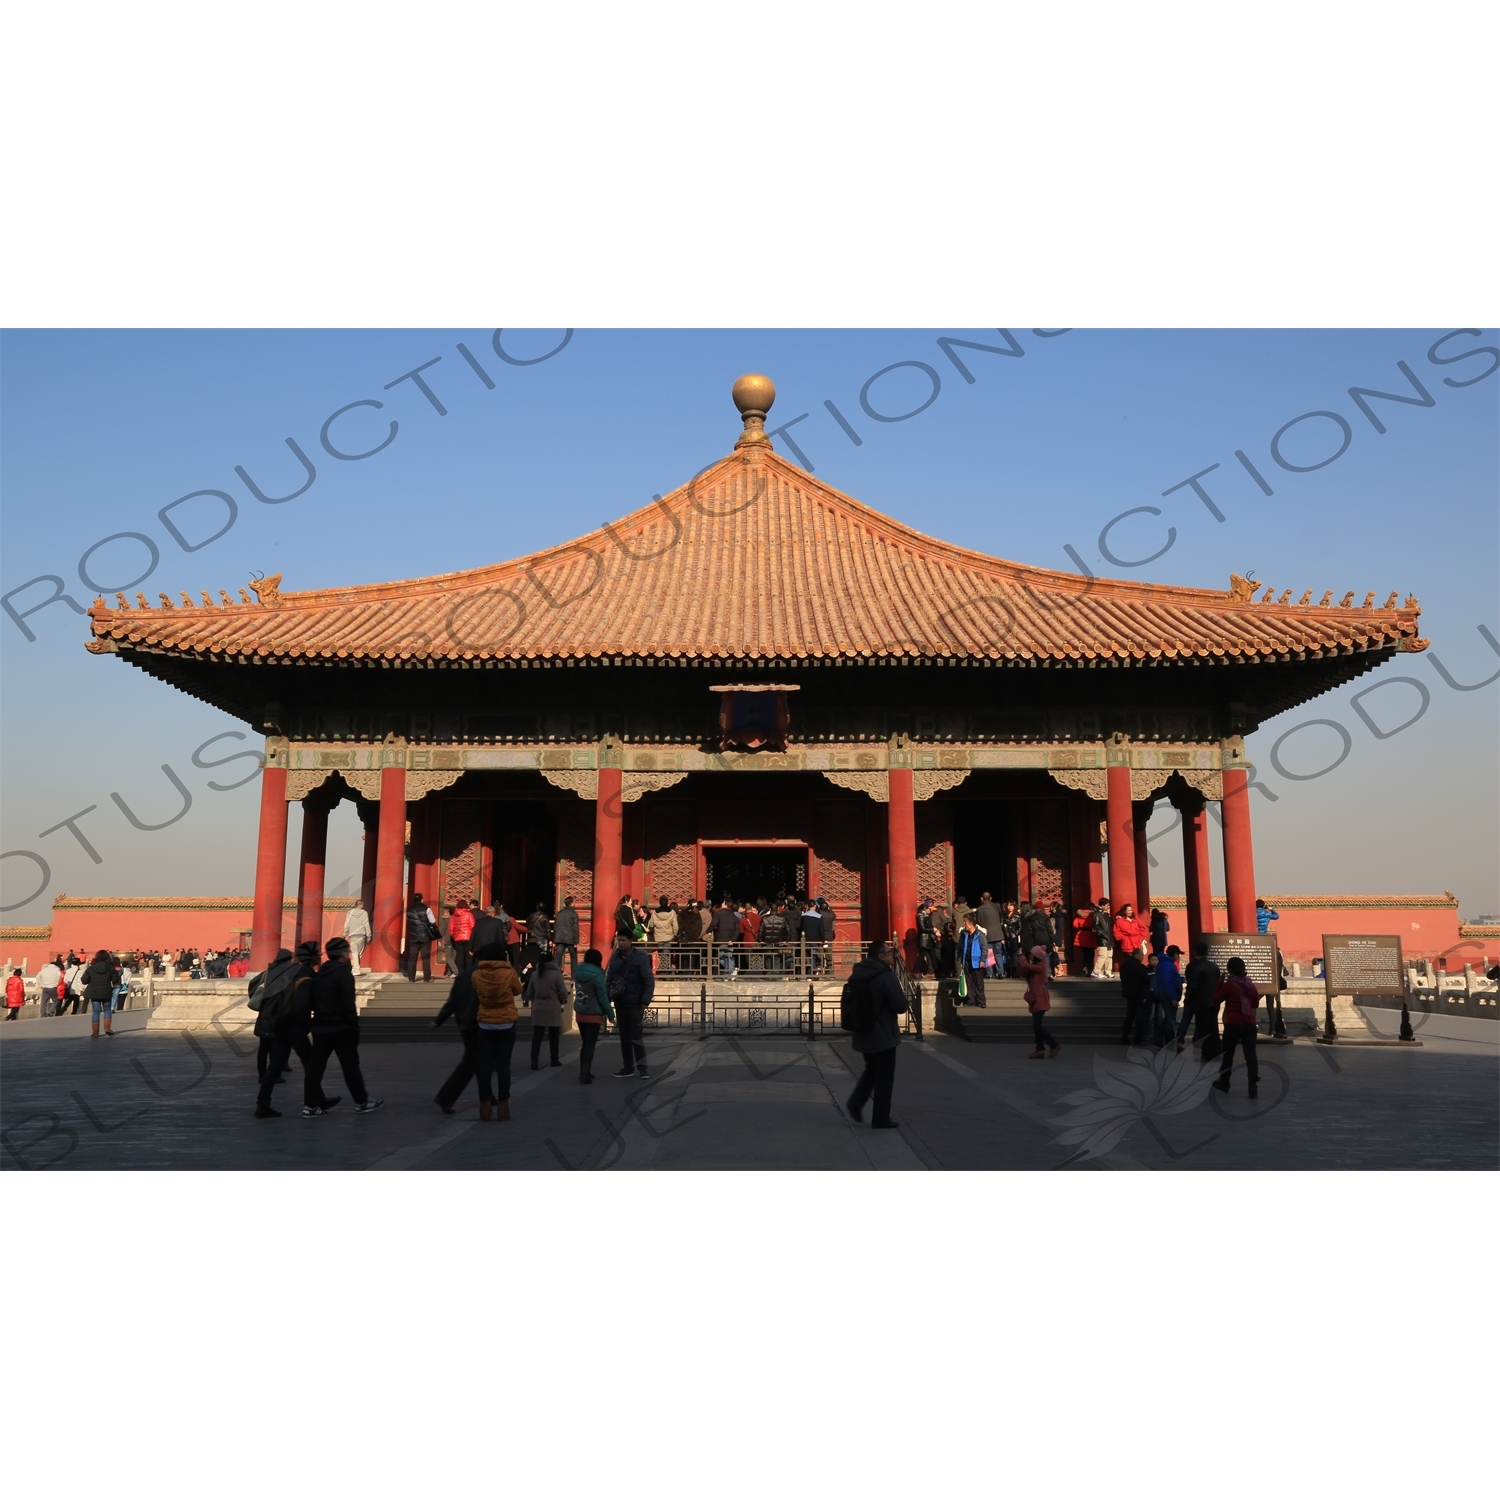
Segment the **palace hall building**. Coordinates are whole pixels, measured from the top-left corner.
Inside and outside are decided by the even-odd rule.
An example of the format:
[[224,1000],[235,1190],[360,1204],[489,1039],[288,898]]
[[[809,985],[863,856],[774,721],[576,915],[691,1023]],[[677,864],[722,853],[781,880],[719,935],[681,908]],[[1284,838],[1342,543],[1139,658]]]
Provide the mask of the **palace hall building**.
[[1107,846],[1110,900],[1150,906],[1143,827],[1160,799],[1181,810],[1190,937],[1214,928],[1205,804],[1221,801],[1229,930],[1254,932],[1255,885],[1244,736],[1272,717],[1369,671],[1398,652],[1419,651],[1417,600],[1276,595],[1233,575],[1227,592],[1085,577],[1012,563],[932,539],[831,488],[774,452],[763,426],[775,392],[768,378],[747,375],[733,386],[744,429],[730,454],[683,487],[598,532],[520,559],[440,576],[343,588],[283,592],[279,575],[250,585],[256,598],[93,604],[90,651],[112,654],[265,732],[252,959],[263,964],[279,944],[290,802],[304,805],[298,867],[298,938],[320,936],[328,812],[351,799],[367,829],[364,882],[377,936],[365,961],[395,971],[409,891],[439,903],[501,899],[517,914],[572,898],[596,947],[607,948],[622,892],[656,901],[808,893],[832,904],[841,937],[895,934],[910,947],[921,898],[1098,899]]

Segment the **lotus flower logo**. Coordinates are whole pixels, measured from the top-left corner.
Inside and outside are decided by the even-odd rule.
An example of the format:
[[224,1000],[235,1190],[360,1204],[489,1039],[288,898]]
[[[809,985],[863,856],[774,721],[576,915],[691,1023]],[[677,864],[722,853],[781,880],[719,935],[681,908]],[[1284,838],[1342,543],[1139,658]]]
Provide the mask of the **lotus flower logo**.
[[1190,1051],[1178,1054],[1166,1046],[1158,1051],[1130,1048],[1122,1065],[1094,1056],[1094,1075],[1098,1088],[1074,1091],[1058,1100],[1058,1105],[1073,1106],[1069,1113],[1051,1122],[1064,1128],[1056,1144],[1084,1147],[1071,1161],[1086,1160],[1107,1154],[1118,1144],[1130,1126],[1140,1121],[1173,1158],[1191,1153],[1174,1151],[1149,1117],[1185,1113],[1203,1102],[1219,1070],[1216,1062],[1199,1064]]

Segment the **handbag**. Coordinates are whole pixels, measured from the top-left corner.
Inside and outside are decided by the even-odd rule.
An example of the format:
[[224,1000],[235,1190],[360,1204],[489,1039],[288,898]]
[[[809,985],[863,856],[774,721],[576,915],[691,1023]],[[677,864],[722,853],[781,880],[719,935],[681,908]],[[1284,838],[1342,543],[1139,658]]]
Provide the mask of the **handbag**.
[[957,982],[957,992],[960,999],[966,999],[968,994],[967,983],[965,974],[961,970]]

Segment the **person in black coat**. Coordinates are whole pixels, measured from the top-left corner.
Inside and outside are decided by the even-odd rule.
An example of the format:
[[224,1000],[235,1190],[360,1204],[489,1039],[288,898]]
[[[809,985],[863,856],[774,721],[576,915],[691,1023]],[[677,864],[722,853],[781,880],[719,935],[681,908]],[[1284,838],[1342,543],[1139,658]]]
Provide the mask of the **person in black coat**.
[[[272,1108],[272,1093],[288,1065],[291,1053],[295,1052],[306,1075],[313,1062],[306,1017],[310,988],[318,955],[317,944],[308,941],[299,946],[295,957],[285,949],[279,950],[264,973],[263,1000],[253,1031],[260,1040],[257,1061],[259,1084],[255,1113],[256,1118],[280,1118],[281,1112]],[[319,1088],[319,1104],[325,1112],[340,1102],[340,1096],[328,1097]],[[252,995],[263,976],[255,975],[248,983]]]
[[121,971],[108,950],[100,949],[93,959],[78,977],[77,981],[84,1000],[90,1003],[92,1011],[91,1037],[97,1038],[100,1034],[100,1019],[102,1014],[104,1035],[112,1037],[111,1020],[115,992],[120,982]]
[[1122,992],[1126,1005],[1126,1011],[1121,1041],[1123,1045],[1144,1046],[1146,1029],[1151,1012],[1151,977],[1137,950],[1122,958],[1120,975]]
[[644,1027],[644,1011],[654,997],[655,978],[648,956],[637,949],[629,938],[619,939],[606,971],[607,994],[616,1011],[622,1050],[622,1068],[613,1075],[617,1079],[636,1077],[645,1080],[649,1078],[643,1037]]
[[1218,1003],[1215,996],[1223,975],[1218,965],[1208,958],[1208,943],[1199,941],[1194,948],[1194,957],[1184,970],[1183,1013],[1177,1028],[1177,1052],[1183,1051],[1186,1043],[1186,1032],[1190,1019],[1194,1024],[1193,1046],[1197,1048],[1210,1037],[1218,1039]]
[[[474,968],[463,971],[455,978],[448,997],[431,1026],[437,1030],[451,1017],[455,1022],[464,1050],[460,1061],[438,1091],[435,1101],[444,1114],[454,1114],[456,1103],[477,1072],[478,1023],[478,1000],[473,987]],[[497,940],[475,948],[473,955],[475,964],[507,958],[507,947]]]
[[874,1012],[871,1027],[852,1032],[852,1047],[864,1057],[864,1069],[845,1106],[852,1119],[861,1123],[864,1104],[873,1097],[872,1129],[895,1129],[899,1123],[890,1116],[897,1049],[901,1041],[896,1018],[908,1010],[907,1000],[894,971],[894,955],[888,940],[872,941],[866,957],[856,964],[846,987],[867,986],[872,994]]
[[359,1024],[354,979],[349,959],[350,947],[346,940],[334,937],[326,946],[327,961],[313,976],[306,1015],[313,1040],[312,1059],[305,1076],[303,1116],[308,1118],[321,1116],[327,1112],[321,1101],[323,1075],[330,1055],[336,1054],[358,1114],[381,1108],[383,1100],[369,1096],[360,1067],[358,1051]]

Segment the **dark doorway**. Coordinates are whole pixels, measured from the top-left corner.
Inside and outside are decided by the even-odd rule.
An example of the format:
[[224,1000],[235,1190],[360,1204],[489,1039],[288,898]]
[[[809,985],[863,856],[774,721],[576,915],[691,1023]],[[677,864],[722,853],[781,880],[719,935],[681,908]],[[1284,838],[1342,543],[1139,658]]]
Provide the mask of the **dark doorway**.
[[962,812],[955,817],[953,847],[955,895],[976,906],[984,890],[988,890],[998,901],[1017,899],[1016,853],[1019,846],[1016,804],[1002,801],[976,802],[963,806]]
[[807,857],[805,848],[783,848],[763,846],[711,847],[705,848],[705,888],[708,898],[716,904],[726,897],[734,901],[753,901],[762,896],[771,899],[807,891]]

